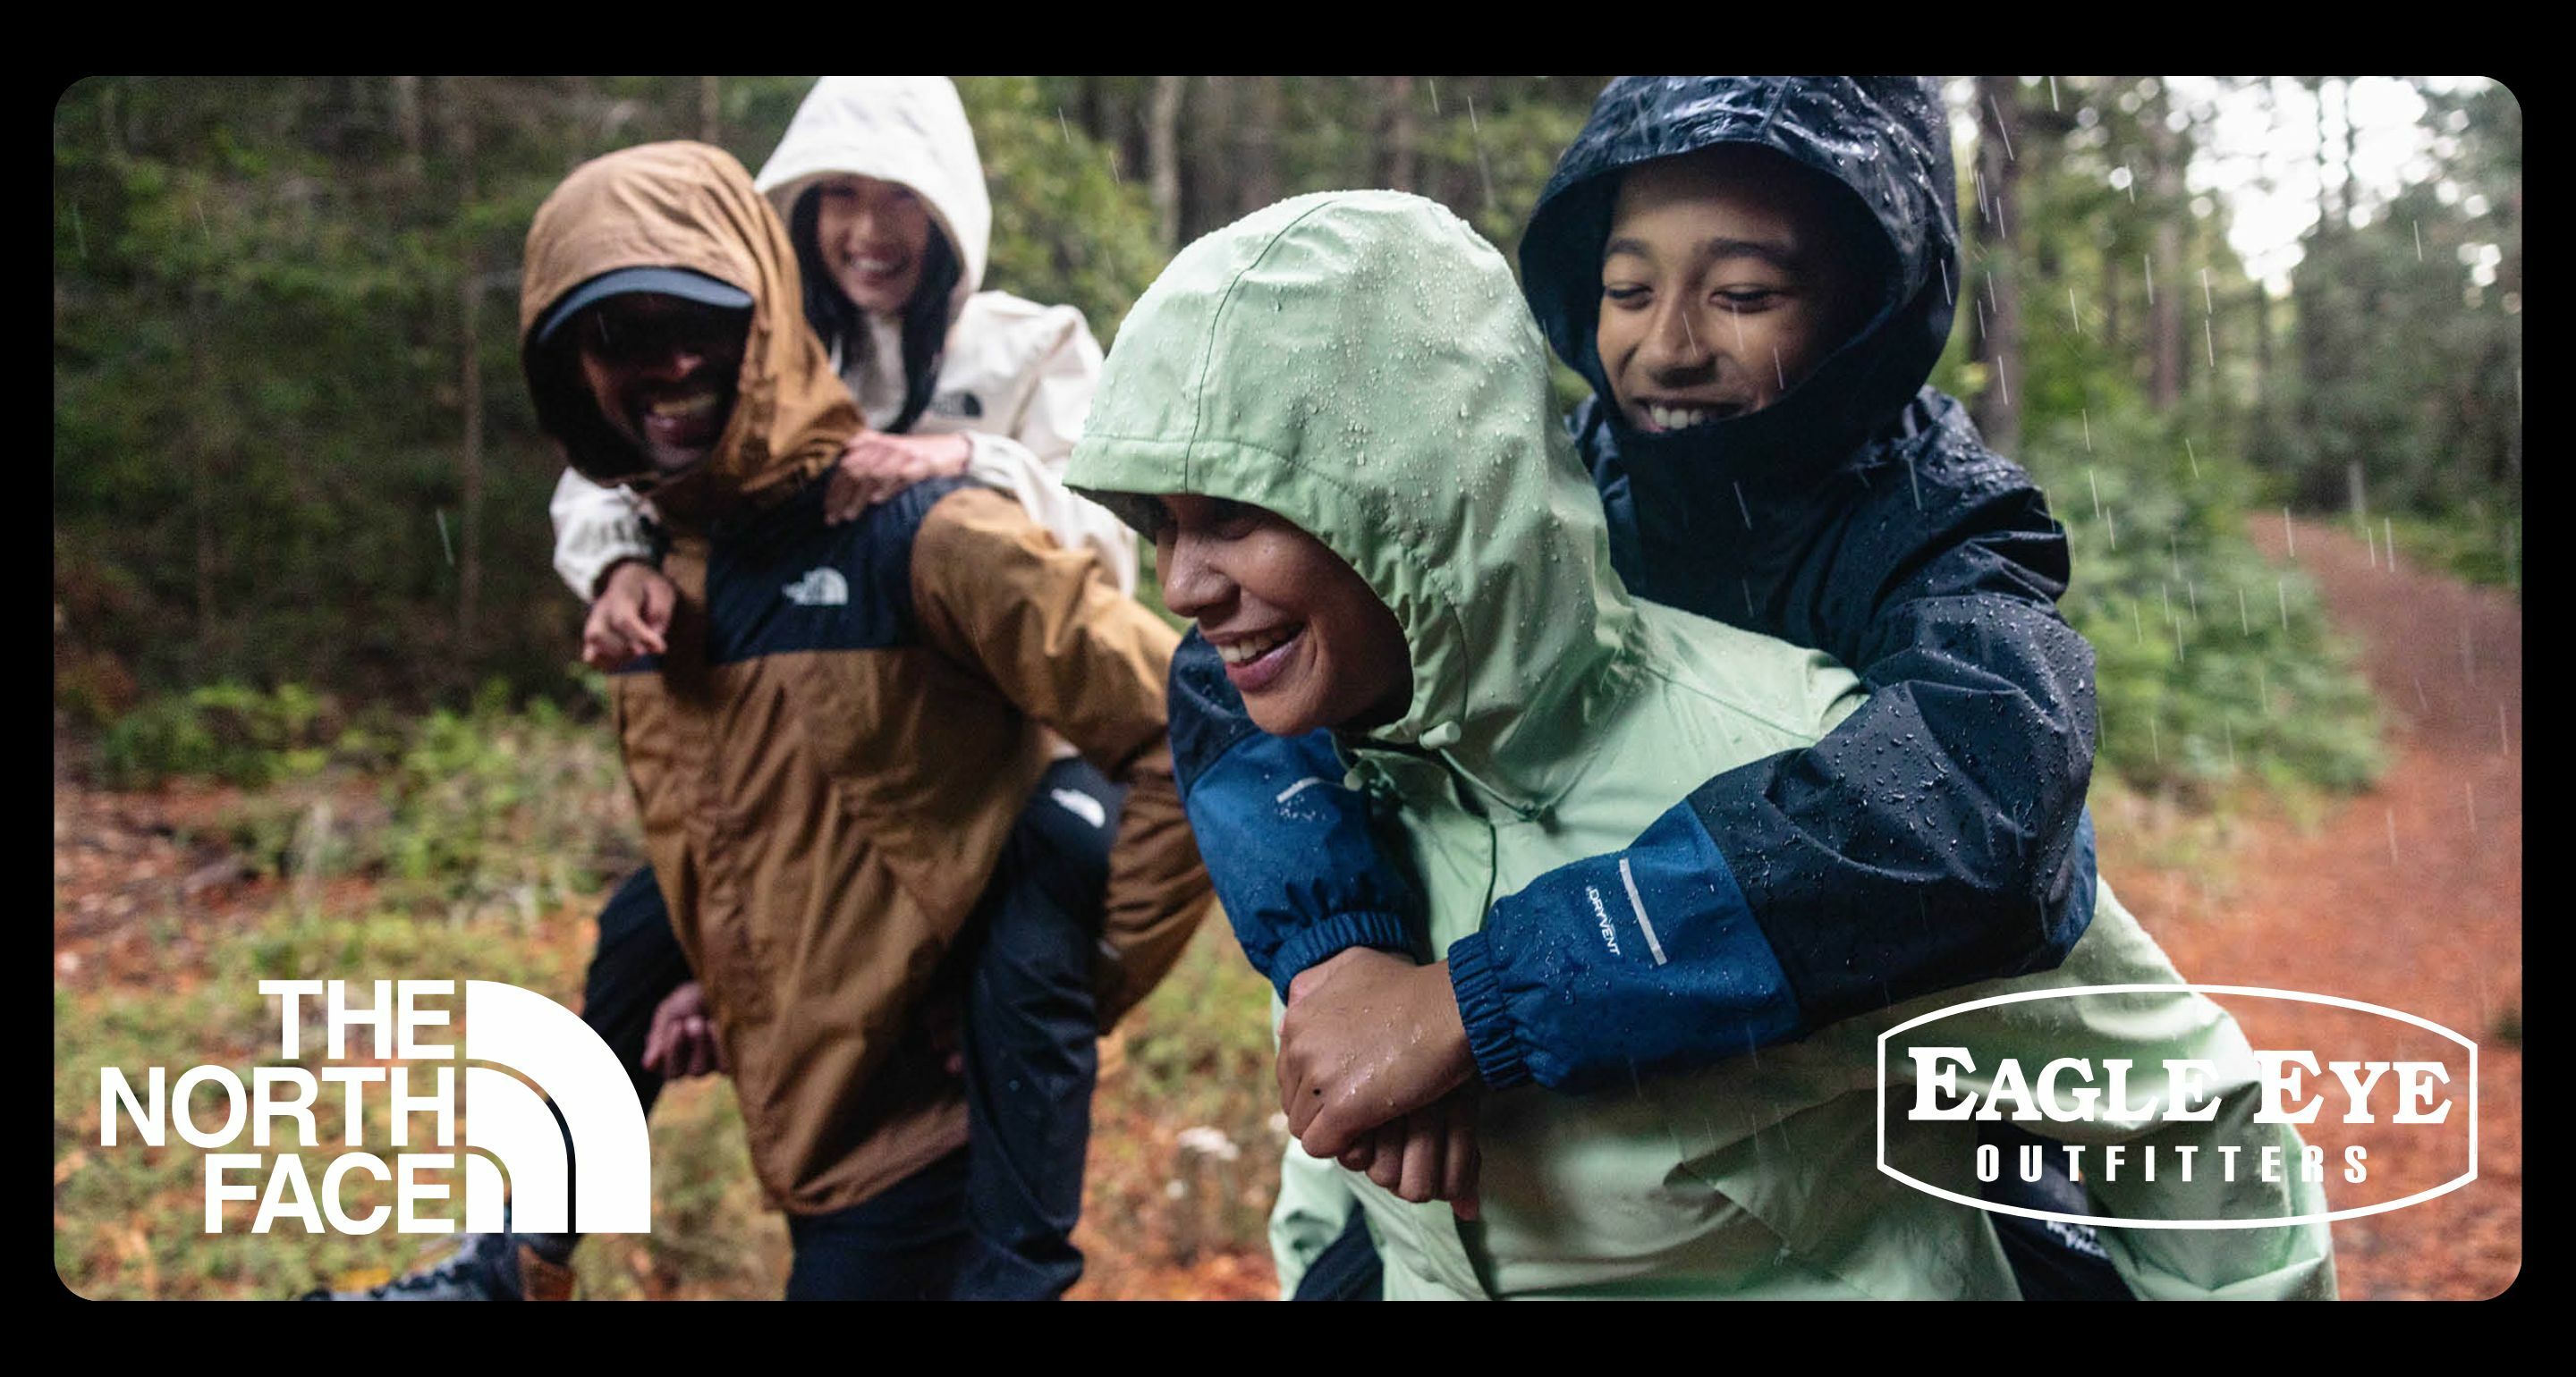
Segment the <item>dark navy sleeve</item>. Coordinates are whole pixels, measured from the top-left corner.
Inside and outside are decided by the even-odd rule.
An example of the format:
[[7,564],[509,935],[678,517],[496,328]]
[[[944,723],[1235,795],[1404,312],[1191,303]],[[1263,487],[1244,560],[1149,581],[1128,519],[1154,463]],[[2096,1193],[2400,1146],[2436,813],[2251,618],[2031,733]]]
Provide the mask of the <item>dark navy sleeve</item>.
[[1999,468],[1920,488],[1928,506],[1899,518],[1857,520],[1818,586],[1803,591],[1822,622],[1811,640],[1856,667],[1872,697],[1814,746],[1751,763],[1710,780],[1622,851],[1561,867],[1495,904],[1483,929],[1450,948],[1451,977],[1480,1072],[1496,1087],[1528,1079],[1565,1091],[1623,1082],[1634,1074],[1706,1064],[1923,994],[2059,965],[2089,924],[2094,894],[2092,827],[2083,807],[2094,743],[2093,654],[2052,603],[2067,577],[2064,541],[2025,475],[1998,459]]
[[1413,909],[1410,888],[1379,850],[1370,831],[1367,796],[1344,786],[1344,767],[1327,732],[1289,739],[1264,733],[1251,722],[1213,647],[1192,629],[1173,659],[1169,708],[1175,772],[1203,861],[1244,952],[1284,999],[1293,977],[1330,956],[1357,945],[1410,953],[1413,946],[1404,917]]

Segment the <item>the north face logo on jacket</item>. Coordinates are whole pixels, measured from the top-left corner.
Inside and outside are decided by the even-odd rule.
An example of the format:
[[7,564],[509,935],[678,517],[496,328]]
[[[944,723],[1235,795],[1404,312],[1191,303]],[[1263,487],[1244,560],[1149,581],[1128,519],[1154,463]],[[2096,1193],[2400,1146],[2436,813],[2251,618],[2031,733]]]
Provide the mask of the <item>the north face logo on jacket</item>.
[[820,567],[811,570],[794,582],[785,586],[783,592],[788,599],[801,606],[845,606],[851,601],[846,577],[838,570],[828,567]]
[[935,394],[926,408],[933,414],[948,417],[972,419],[982,417],[983,409],[979,397],[970,390],[953,390]]

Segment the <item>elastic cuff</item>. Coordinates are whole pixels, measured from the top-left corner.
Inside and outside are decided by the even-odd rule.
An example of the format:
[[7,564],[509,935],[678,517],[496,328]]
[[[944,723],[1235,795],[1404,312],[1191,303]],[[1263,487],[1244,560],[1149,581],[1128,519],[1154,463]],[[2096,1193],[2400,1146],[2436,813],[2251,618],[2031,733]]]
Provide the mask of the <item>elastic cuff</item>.
[[1287,999],[1289,985],[1298,974],[1352,947],[1367,947],[1410,955],[1413,946],[1402,919],[1394,913],[1376,910],[1357,910],[1335,914],[1296,933],[1280,946],[1273,958],[1271,973],[1276,991],[1283,1002]]
[[1480,1074],[1489,1089],[1506,1089],[1532,1079],[1519,1040],[1510,1020],[1488,939],[1482,931],[1464,936],[1450,947],[1446,958],[1470,1049]]

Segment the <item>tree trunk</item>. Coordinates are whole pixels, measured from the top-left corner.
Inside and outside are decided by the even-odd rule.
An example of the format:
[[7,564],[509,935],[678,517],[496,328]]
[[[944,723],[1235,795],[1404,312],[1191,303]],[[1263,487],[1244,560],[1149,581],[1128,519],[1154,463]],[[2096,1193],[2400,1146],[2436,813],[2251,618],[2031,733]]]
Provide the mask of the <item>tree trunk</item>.
[[[460,257],[460,404],[463,415],[459,463],[461,506],[458,539],[458,663],[471,662],[478,636],[481,553],[480,509],[483,486],[483,406],[479,332],[479,298],[483,288],[480,247],[467,233]],[[467,209],[476,203],[476,146],[472,104],[456,81],[447,82],[444,105],[450,146],[457,165],[457,206]]]
[[2106,358],[2128,358],[2122,350],[2120,339],[2122,317],[2119,284],[2119,262],[2113,250],[2106,249],[2103,255],[2100,309],[2101,313],[2100,340]]
[[1242,119],[1237,128],[1236,201],[1234,215],[1241,216],[1280,199],[1275,143],[1281,118],[1280,78],[1271,75],[1237,78],[1242,94]]
[[1418,124],[1414,106],[1413,79],[1410,75],[1378,77],[1377,88],[1382,122],[1377,180],[1383,187],[1410,192],[1416,189],[1418,173]]
[[1187,99],[1191,114],[1188,124],[1189,156],[1183,169],[1184,195],[1179,238],[1188,241],[1233,220],[1237,198],[1232,151],[1235,93],[1231,78],[1202,75]]
[[1087,76],[1080,79],[1077,119],[1095,142],[1109,143],[1112,119],[1109,96],[1106,90],[1107,77]]
[[1982,322],[1974,356],[1987,367],[1991,381],[1974,401],[1971,415],[1990,448],[2007,456],[2017,453],[2020,435],[2022,331],[2020,289],[2008,235],[2018,212],[2018,160],[2007,149],[2015,138],[2019,103],[2017,80],[2009,76],[1977,79],[1980,128],[1976,176],[1982,185],[1981,208],[1973,240],[1985,287],[1981,313],[1973,274],[1962,285],[1968,311]]
[[1159,239],[1167,253],[1177,247],[1180,220],[1179,187],[1178,125],[1185,78],[1178,76],[1157,76],[1152,79],[1148,111],[1148,163],[1150,175],[1149,193],[1156,213]]
[[[221,424],[190,426],[192,522],[193,526],[196,635],[202,656],[211,649],[215,623],[216,544],[214,534],[214,449],[229,428]],[[216,384],[211,371],[217,345],[213,333],[205,288],[190,293],[190,313],[196,347],[194,367],[199,398],[207,398]]]
[[2156,100],[2145,112],[2147,140],[2151,161],[2151,212],[2154,218],[2153,268],[2162,285],[2149,309],[2151,374],[2148,400],[2158,412],[2172,408],[2180,398],[2182,382],[2183,302],[2193,285],[2186,281],[2182,261],[2180,216],[2189,213],[2181,198],[2181,166],[2174,135],[2164,121],[2170,105],[2170,92],[2160,87]]
[[2267,388],[2272,372],[2273,305],[2268,286],[2259,280],[2254,283],[2255,327],[2255,363],[2254,394],[2258,402],[2268,395]]
[[424,130],[419,76],[396,76],[391,79],[393,103],[398,135],[403,147],[403,178],[408,187],[416,189],[424,182]]

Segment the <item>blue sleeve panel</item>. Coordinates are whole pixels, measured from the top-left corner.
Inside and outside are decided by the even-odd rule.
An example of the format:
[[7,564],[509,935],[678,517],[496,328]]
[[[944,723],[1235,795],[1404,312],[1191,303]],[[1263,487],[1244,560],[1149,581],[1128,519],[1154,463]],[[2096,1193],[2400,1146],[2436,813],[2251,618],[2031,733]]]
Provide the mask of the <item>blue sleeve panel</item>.
[[1214,651],[1193,629],[1174,656],[1170,691],[1170,727],[1176,771],[1187,815],[1216,891],[1247,957],[1284,998],[1295,975],[1353,945],[1412,952],[1406,917],[1414,908],[1410,887],[1379,850],[1370,829],[1368,799],[1343,785],[1345,769],[1328,733],[1283,739],[1253,726]]
[[[1686,801],[1663,814],[1629,849],[1556,868],[1496,903],[1483,930],[1460,939],[1447,952],[1452,982],[1477,1068],[1490,1088],[1502,1089],[1527,1081],[1570,1092],[1626,1083],[1628,1077],[1706,1065],[1798,1037],[1860,1010],[1810,1006],[1694,807]],[[2087,809],[2047,907],[2041,954],[2014,962],[2023,971],[2057,965],[2090,923],[2095,893],[2094,829]],[[1942,944],[1924,916],[1912,951],[1890,951],[1874,980],[1894,979],[1868,1009],[1988,976],[1946,979],[1939,973]]]

